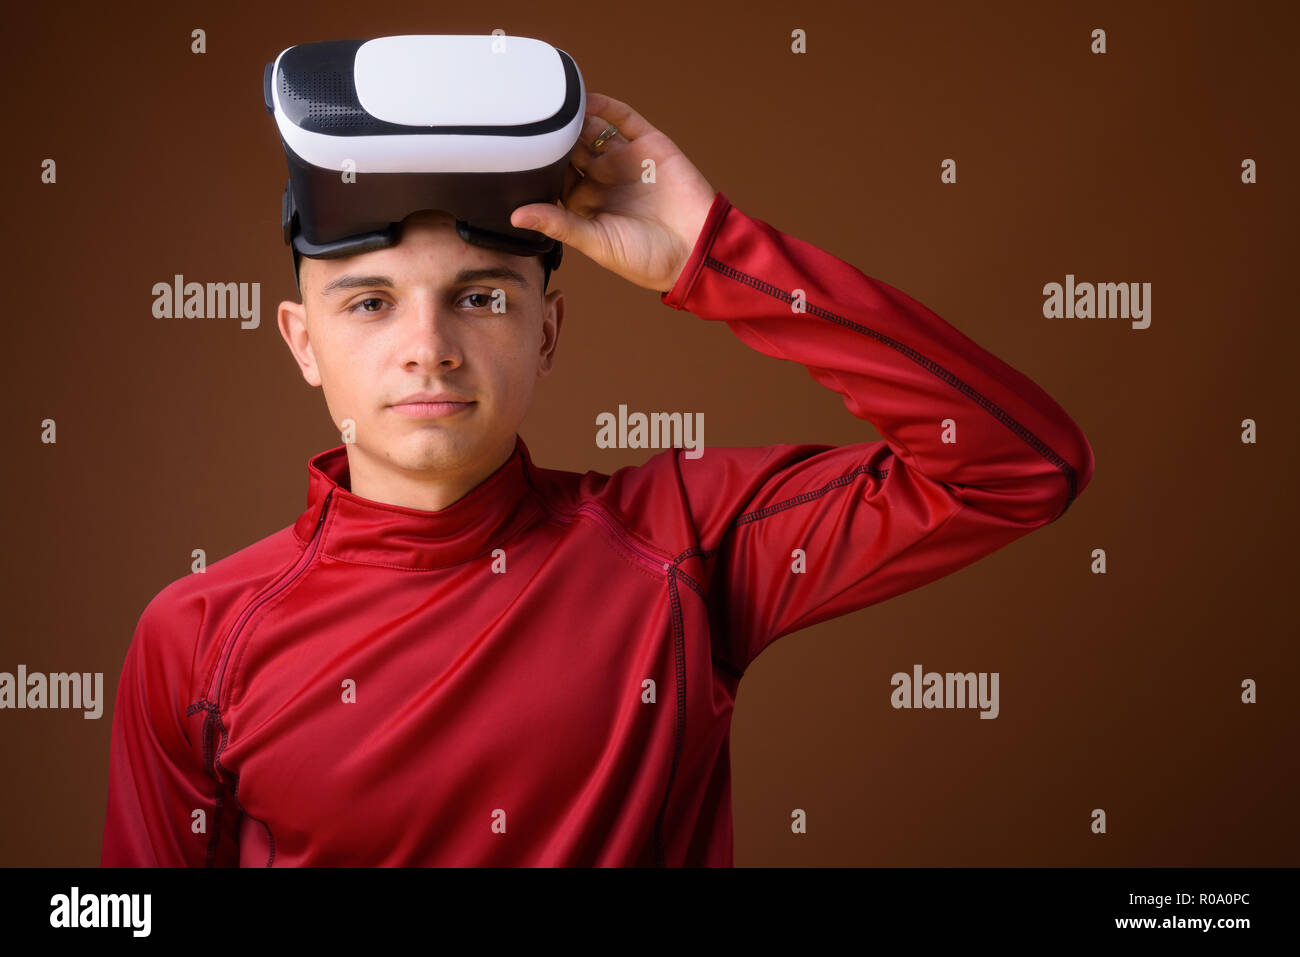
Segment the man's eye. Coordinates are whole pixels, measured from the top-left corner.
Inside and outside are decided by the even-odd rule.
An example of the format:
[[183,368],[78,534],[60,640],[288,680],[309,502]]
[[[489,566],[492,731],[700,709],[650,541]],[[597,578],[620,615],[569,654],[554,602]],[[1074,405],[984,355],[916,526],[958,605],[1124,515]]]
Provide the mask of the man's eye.
[[[383,299],[376,297],[370,297],[360,301],[353,306],[349,311],[356,311],[359,309],[364,312],[368,312],[372,313],[376,311],[385,303]],[[367,309],[361,308],[368,303],[379,304],[375,309]]]
[[485,301],[478,304],[475,308],[484,308],[491,302],[492,296],[486,293],[471,293],[463,297],[461,301],[478,298]]

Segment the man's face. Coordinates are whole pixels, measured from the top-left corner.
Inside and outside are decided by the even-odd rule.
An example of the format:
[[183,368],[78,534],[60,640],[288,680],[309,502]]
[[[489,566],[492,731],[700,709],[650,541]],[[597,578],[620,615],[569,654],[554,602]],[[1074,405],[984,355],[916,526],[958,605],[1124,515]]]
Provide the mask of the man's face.
[[[537,378],[551,370],[564,308],[562,292],[542,293],[543,268],[539,258],[517,256],[464,243],[456,232],[454,217],[443,211],[426,211],[407,217],[398,245],[332,261],[303,258],[299,269],[303,303],[282,302],[278,322],[307,382],[322,387],[330,414],[341,432],[349,418],[355,425],[355,447],[371,459],[410,471],[474,475],[488,458],[503,460],[530,405]],[[416,392],[449,393],[470,401],[449,414],[395,407]]]

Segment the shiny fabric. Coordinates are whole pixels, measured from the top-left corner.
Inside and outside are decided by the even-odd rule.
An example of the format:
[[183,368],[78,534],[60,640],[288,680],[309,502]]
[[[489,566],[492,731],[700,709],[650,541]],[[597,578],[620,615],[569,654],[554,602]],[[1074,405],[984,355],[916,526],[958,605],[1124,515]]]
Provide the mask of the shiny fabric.
[[842,446],[787,444],[750,448],[707,447],[700,459],[669,448],[609,475],[538,467],[520,436],[512,457],[482,484],[442,512],[428,512],[367,501],[351,493],[344,446],[318,454],[309,462],[307,507],[292,525],[162,590],[145,609],[127,653],[115,704],[103,865],[732,865],[729,729],[739,678],[761,651],[777,638],[933,581],[1060,517],[1092,477],[1093,453],[1081,430],[1048,394],[919,303],[828,253],[744,214],[718,192],[684,273],[661,301],[709,321],[724,321],[745,344],[769,356],[801,363],[884,439]]

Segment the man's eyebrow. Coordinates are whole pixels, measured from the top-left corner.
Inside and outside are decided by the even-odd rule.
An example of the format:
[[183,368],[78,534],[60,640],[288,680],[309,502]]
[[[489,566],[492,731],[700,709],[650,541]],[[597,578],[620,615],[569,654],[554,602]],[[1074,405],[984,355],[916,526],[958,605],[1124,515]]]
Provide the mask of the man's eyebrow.
[[499,279],[509,281],[524,287],[529,285],[528,279],[515,270],[504,266],[495,266],[486,268],[472,269],[464,269],[457,273],[453,280],[453,284],[461,284],[486,279]]
[[382,275],[344,275],[333,280],[322,288],[321,295],[327,296],[337,291],[361,287],[385,287],[392,288],[395,284],[390,277]]
[[[511,282],[526,288],[529,284],[528,279],[516,270],[503,266],[495,266],[485,268],[463,269],[453,277],[452,284],[457,285],[487,279],[496,279]],[[365,287],[383,287],[392,288],[396,285],[391,277],[383,275],[353,275],[349,274],[334,279],[323,287],[321,296],[328,296],[337,291]]]

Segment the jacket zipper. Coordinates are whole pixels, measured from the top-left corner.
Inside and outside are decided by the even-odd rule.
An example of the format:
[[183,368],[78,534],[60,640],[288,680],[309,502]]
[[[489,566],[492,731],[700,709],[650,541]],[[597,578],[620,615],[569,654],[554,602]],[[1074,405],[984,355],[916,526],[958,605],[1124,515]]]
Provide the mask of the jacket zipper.
[[233,627],[223,646],[217,669],[207,695],[207,700],[211,705],[219,707],[219,696],[224,675],[235,640],[245,624],[255,611],[267,601],[282,591],[297,578],[312,560],[319,546],[320,534],[333,493],[332,488],[323,500],[317,524],[307,548],[293,568],[270,591],[266,592],[249,605],[240,616]]
[[[673,761],[666,792],[654,824],[652,834],[654,862],[657,867],[665,866],[665,842],[663,832],[663,818],[674,781],[682,745],[685,715],[684,680],[685,674],[683,625],[674,607],[673,614],[673,651],[675,671],[677,706],[675,721]],[[577,510],[591,514],[608,529],[648,568],[661,575],[667,573],[671,563],[662,560],[647,552],[597,506],[583,506]]]

